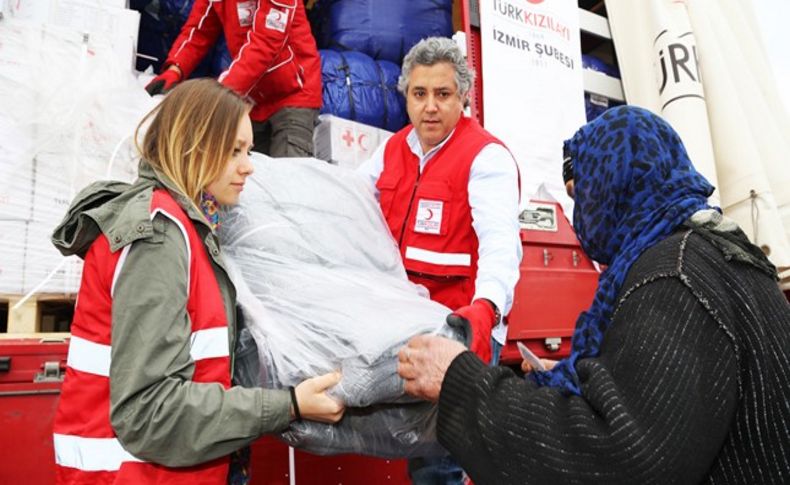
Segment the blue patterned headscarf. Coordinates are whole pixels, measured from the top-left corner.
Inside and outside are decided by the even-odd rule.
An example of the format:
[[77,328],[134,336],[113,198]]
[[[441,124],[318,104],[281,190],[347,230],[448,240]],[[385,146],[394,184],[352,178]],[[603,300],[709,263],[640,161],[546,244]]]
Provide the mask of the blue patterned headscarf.
[[592,259],[609,266],[599,277],[598,287],[591,307],[579,316],[572,340],[572,352],[570,357],[559,362],[552,371],[531,373],[538,385],[560,388],[569,393],[581,395],[576,366],[578,359],[598,356],[605,331],[609,328],[617,296],[630,267],[643,252],[664,239],[696,211],[708,208],[707,199],[713,192],[713,186],[695,170],[677,133],[661,118],[644,109],[630,106],[621,106],[610,110],[581,128],[565,145],[566,153],[573,158],[575,208],[573,216],[573,225],[583,249]]

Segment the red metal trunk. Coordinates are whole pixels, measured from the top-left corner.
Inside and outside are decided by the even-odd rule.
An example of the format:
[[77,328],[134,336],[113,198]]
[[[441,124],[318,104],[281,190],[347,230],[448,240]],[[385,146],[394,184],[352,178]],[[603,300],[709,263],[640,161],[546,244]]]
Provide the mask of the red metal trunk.
[[520,268],[521,276],[514,293],[514,303],[508,318],[508,330],[506,344],[502,351],[500,362],[504,364],[517,364],[522,360],[516,344],[520,340],[539,357],[557,359],[568,356],[570,352],[570,341],[579,313],[588,308],[591,303],[597,287],[598,272],[591,261],[583,252],[571,226],[558,203],[532,201],[529,208],[521,213],[523,256]]
[[52,425],[60,389],[67,351],[66,338],[48,339],[5,339],[0,339],[0,449],[2,453],[0,468],[0,484],[53,484],[55,477],[52,437]]

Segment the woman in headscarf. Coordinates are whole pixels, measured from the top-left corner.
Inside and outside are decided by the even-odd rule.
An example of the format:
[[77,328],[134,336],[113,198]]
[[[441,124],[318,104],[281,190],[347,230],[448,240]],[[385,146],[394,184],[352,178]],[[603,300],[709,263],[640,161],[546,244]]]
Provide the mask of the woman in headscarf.
[[714,188],[694,169],[678,135],[663,119],[645,110],[628,106],[613,109],[580,129],[564,146],[568,160],[565,171],[575,199],[574,228],[585,252],[605,266],[592,306],[578,318],[570,356],[546,372],[530,372],[524,380],[507,368],[491,368],[454,342],[431,336],[414,337],[399,353],[399,371],[410,394],[439,402],[438,438],[477,484],[530,483],[638,484],[655,483],[790,483],[790,306],[777,285],[775,269],[736,225],[706,203]]

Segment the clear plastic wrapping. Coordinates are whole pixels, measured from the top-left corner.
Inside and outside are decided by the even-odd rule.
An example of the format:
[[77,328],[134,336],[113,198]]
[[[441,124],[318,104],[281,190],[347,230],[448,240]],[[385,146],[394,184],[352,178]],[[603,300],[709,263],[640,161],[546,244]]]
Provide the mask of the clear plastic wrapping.
[[356,174],[314,159],[273,159],[254,153],[255,174],[248,179],[240,204],[223,215],[220,236],[247,325],[258,346],[260,361],[260,384],[273,389],[297,384],[304,379],[340,368],[344,378],[331,392],[349,406],[345,418],[336,426],[307,422],[293,424],[281,437],[292,445],[319,454],[358,453],[384,457],[421,456],[443,453],[435,438],[435,406],[404,396],[402,380],[396,375],[397,351],[410,337],[422,333],[437,333],[461,340],[444,322],[449,309],[429,299],[425,289],[408,281],[397,248],[370,189]]
[[0,240],[7,255],[0,259],[0,293],[19,295],[30,293],[74,294],[78,290],[82,263],[76,256],[65,260],[49,241],[51,232],[64,215],[74,195],[89,183],[103,178],[130,181],[136,177],[137,160],[131,139],[136,123],[156,104],[138,84],[129,67],[120,61],[111,38],[106,35],[85,32],[57,25],[31,23],[7,17],[0,20]]

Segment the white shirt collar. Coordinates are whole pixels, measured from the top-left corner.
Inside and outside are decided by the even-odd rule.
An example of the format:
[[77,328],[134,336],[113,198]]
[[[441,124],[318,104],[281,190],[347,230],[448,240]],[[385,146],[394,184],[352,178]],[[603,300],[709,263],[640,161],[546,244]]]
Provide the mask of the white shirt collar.
[[416,129],[412,128],[412,130],[408,133],[406,141],[410,149],[420,160],[420,168],[422,169],[427,161],[431,159],[435,153],[445,145],[453,135],[455,131],[455,128],[451,131],[445,139],[436,146],[423,155],[422,147],[416,132]]

